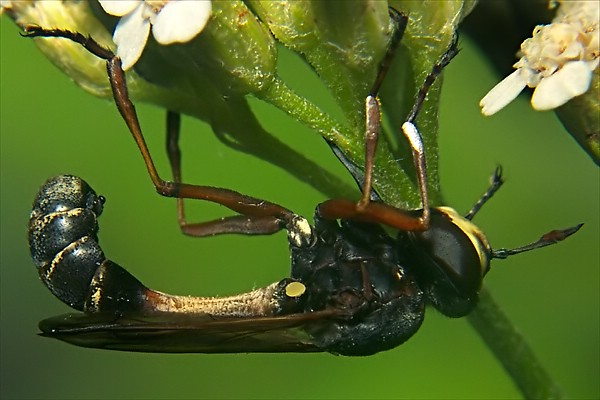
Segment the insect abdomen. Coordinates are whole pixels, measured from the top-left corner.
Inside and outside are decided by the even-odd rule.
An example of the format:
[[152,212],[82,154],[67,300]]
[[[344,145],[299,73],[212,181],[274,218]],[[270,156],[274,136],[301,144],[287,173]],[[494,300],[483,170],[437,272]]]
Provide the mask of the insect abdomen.
[[83,311],[92,280],[98,268],[106,258],[97,241],[98,226],[96,218],[102,211],[103,198],[98,196],[84,181],[77,177],[69,175],[62,175],[50,179],[41,188],[34,201],[29,226],[29,242],[31,254],[43,282],[55,296],[73,308]]
[[241,295],[227,298],[209,298],[185,296],[175,296],[149,289],[130,273],[114,262],[107,259],[99,245],[97,236],[98,228],[97,217],[102,213],[104,198],[100,196],[81,178],[70,175],[62,175],[50,179],[43,185],[35,198],[29,224],[29,242],[31,254],[43,283],[59,299],[73,308],[91,314],[102,313],[118,315],[130,314],[145,315],[167,313],[224,315],[229,317],[252,316],[269,316],[282,307],[275,297],[283,288],[276,284]]

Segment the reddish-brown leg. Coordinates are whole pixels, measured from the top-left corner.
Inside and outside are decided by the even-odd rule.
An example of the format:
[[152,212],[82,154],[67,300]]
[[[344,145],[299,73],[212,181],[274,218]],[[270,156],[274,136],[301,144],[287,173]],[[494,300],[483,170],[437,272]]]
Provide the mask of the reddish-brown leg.
[[340,199],[330,200],[318,206],[318,211],[321,216],[332,219],[345,218],[367,222],[380,223],[399,229],[408,230],[425,230],[429,227],[430,213],[427,184],[427,167],[423,141],[415,122],[418,114],[429,90],[444,68],[457,53],[457,43],[456,38],[447,51],[433,67],[419,91],[414,104],[405,122],[402,126],[402,130],[411,147],[417,175],[423,208],[421,216],[417,217],[402,210],[379,203],[374,203],[370,201],[375,152],[381,123],[379,102],[376,95],[387,71],[391,58],[403,31],[403,25],[399,22],[403,17],[391,12],[392,16],[397,22],[400,33],[396,32],[392,39],[387,53],[382,63],[375,83],[366,101],[366,115],[367,127],[366,131],[364,183],[362,190],[362,197],[353,209],[350,202]]
[[182,204],[178,205],[181,228],[187,233],[198,236],[214,235],[224,233],[259,234],[268,234],[276,232],[291,224],[295,216],[293,212],[279,205],[263,200],[244,195],[229,189],[181,183],[180,162],[180,153],[178,147],[178,119],[171,113],[167,140],[170,151],[169,157],[174,174],[174,181],[165,181],[159,176],[143,135],[134,106],[128,95],[125,75],[119,57],[90,38],[79,33],[57,29],[46,30],[35,26],[25,28],[25,35],[31,37],[62,37],[80,44],[94,55],[106,60],[108,75],[116,105],[127,125],[141,153],[153,184],[159,194],[169,197],[205,200],[223,205],[240,214],[201,224],[188,224],[185,220]]
[[370,197],[372,189],[372,181],[375,158],[381,124],[381,116],[380,103],[377,96],[390,65],[398,45],[404,33],[409,18],[390,7],[390,15],[395,25],[393,33],[384,58],[380,65],[376,79],[368,95],[365,100],[365,119],[366,123],[365,132],[365,159],[364,180],[362,190],[362,196],[355,207],[360,211],[364,210],[370,202]]
[[[183,233],[187,235],[200,237],[203,236],[210,236],[218,234],[235,233],[251,235],[258,234],[267,234],[276,232],[286,225],[282,219],[270,215],[264,216],[242,215],[238,215],[221,218],[216,220],[197,223],[189,223],[186,218],[183,198],[177,197],[177,208],[178,222]],[[181,151],[178,143],[180,134],[180,114],[168,110],[166,121],[166,148],[172,172],[174,183],[181,184],[182,180],[181,165]]]

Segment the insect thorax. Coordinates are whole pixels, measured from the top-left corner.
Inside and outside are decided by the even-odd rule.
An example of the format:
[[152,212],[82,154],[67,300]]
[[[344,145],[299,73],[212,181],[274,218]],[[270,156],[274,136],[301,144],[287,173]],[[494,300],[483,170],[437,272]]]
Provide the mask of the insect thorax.
[[415,333],[422,323],[424,311],[424,298],[413,276],[400,265],[394,241],[377,225],[343,221],[341,226],[335,221],[318,220],[314,229],[316,240],[312,246],[299,247],[291,246],[292,260],[292,278],[301,281],[308,288],[302,299],[303,312],[309,312],[333,309],[341,314],[334,322],[308,324],[307,331],[312,334],[317,345],[328,351],[345,355],[367,355],[398,346]]

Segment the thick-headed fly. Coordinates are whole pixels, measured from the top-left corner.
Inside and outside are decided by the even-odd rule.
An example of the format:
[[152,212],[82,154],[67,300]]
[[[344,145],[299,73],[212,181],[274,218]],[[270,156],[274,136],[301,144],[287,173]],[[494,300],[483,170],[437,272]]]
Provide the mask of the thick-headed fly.
[[[82,312],[50,318],[39,323],[43,335],[81,346],[130,351],[223,353],[228,352],[305,352],[324,351],[345,355],[368,355],[396,347],[412,336],[422,324],[426,305],[430,304],[449,317],[462,317],[475,307],[483,278],[489,269],[491,258],[500,258],[555,243],[576,232],[580,226],[548,233],[532,244],[511,250],[492,250],[484,234],[469,220],[503,183],[499,168],[495,173],[490,187],[465,218],[449,207],[430,208],[427,193],[427,172],[422,140],[415,124],[416,117],[432,83],[456,53],[456,44],[433,66],[402,129],[412,147],[423,209],[407,211],[383,203],[371,185],[374,158],[380,123],[378,92],[394,49],[406,25],[406,18],[391,10],[391,16],[397,26],[374,86],[366,101],[367,128],[365,167],[361,169],[348,160],[334,145],[330,145],[361,187],[363,196],[357,203],[337,198],[317,205],[312,225],[304,218],[281,206],[227,189],[181,183],[179,138],[179,114],[168,113],[167,144],[174,180],[166,181],[160,178],[145,143],[134,107],[128,96],[125,78],[118,57],[91,39],[74,32],[29,27],[25,30],[29,36],[62,37],[78,42],[94,54],[106,60],[115,101],[141,151],[153,183],[160,194],[178,198],[179,223],[186,234],[201,236],[229,233],[268,234],[287,229],[291,256],[290,276],[263,288],[230,297],[194,297],[169,295],[147,288],[123,268],[106,258],[98,243],[98,219],[105,201],[80,178],[67,175],[52,178],[41,188],[34,202],[29,231],[31,253],[43,282],[61,301]],[[239,214],[208,222],[192,224],[185,221],[183,198],[211,201],[229,208]]]

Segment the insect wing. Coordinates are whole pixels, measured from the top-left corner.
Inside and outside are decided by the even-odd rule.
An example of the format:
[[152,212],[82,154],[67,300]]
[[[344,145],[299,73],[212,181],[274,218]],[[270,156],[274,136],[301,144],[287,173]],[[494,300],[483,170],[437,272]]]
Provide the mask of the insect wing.
[[170,353],[236,353],[259,352],[317,352],[325,351],[314,344],[311,337],[303,328],[307,324],[316,324],[327,323],[332,314],[328,312],[314,312],[272,317],[230,318],[221,318],[208,315],[178,315],[168,314],[153,316],[118,316],[103,314],[86,314],[78,313],[61,315],[41,321],[39,325],[42,336],[58,339],[77,346],[127,351]]

